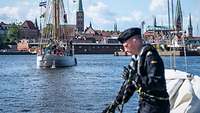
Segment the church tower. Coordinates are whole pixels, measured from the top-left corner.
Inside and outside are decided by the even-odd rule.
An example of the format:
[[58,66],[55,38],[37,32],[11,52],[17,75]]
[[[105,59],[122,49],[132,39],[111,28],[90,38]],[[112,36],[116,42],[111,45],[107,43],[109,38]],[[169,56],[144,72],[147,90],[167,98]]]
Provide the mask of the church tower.
[[117,32],[118,31],[117,24],[116,22],[114,25],[114,32]]
[[78,7],[78,11],[76,13],[76,27],[78,31],[79,32],[83,32],[84,30],[84,14],[82,0],[79,0]]
[[193,37],[193,29],[192,25],[191,14],[189,15],[189,19],[188,32],[188,37],[191,38]]
[[180,0],[177,0],[176,11],[175,19],[175,23],[176,31],[182,31],[183,29],[183,18],[182,13]]
[[156,16],[154,18],[154,27],[157,27],[157,23]]

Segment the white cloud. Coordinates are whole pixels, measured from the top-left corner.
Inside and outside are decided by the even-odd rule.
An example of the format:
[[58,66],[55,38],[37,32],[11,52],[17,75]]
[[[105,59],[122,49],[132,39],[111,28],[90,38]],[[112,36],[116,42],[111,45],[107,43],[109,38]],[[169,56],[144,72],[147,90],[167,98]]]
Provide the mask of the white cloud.
[[27,6],[31,4],[30,0],[21,0],[17,3],[20,3],[21,6]]
[[30,20],[34,20],[35,18],[39,17],[40,13],[40,12],[38,8],[32,8],[27,11],[29,13],[26,14],[26,18]]
[[9,17],[14,17],[12,16],[17,17],[19,16],[19,9],[17,7],[13,7],[8,6],[0,8],[0,15],[3,15]]
[[138,11],[134,10],[136,11],[134,11],[128,16],[123,16],[117,17],[117,21],[120,22],[132,22],[137,21],[137,22],[141,21],[142,17],[142,12]]
[[38,1],[35,1],[31,2],[28,0],[19,0],[21,1],[16,1],[14,4],[2,6],[0,8],[0,21],[3,21],[7,23],[18,22],[22,22],[26,20],[33,20],[33,22],[36,17],[39,17],[40,13],[40,10],[38,6]]
[[104,26],[102,27],[108,27],[112,28],[112,27],[114,23],[115,22],[116,22],[120,25],[124,26],[129,25],[133,26],[137,25],[138,26],[142,20],[143,16],[142,17],[142,12],[137,10],[132,11],[131,13],[127,13],[127,15],[123,14],[125,15],[118,15],[117,13],[113,13],[110,9],[108,5],[103,3],[104,2],[97,2],[97,3],[92,5],[87,8],[85,12],[86,12],[86,16],[90,18],[92,18],[94,25],[101,25],[97,28]]
[[108,6],[102,2],[97,2],[97,3],[88,7],[85,12],[86,12],[86,16],[87,16],[93,19],[94,21],[95,22],[101,24],[107,24],[113,22],[114,18],[114,13],[113,13],[110,11]]
[[150,7],[150,11],[153,12],[158,13],[162,13],[168,10],[166,10],[167,8],[167,0],[151,0]]

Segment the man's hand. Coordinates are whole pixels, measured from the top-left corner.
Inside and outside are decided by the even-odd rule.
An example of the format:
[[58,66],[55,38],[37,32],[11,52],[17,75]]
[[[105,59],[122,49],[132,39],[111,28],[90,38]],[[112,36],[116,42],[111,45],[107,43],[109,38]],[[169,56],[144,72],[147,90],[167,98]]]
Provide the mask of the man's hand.
[[137,69],[136,71],[135,67],[131,67],[130,65],[126,66],[128,67],[124,66],[124,69],[122,73],[122,78],[124,78],[126,82],[126,80],[134,81],[136,83],[140,83],[140,81],[139,77],[137,73]]

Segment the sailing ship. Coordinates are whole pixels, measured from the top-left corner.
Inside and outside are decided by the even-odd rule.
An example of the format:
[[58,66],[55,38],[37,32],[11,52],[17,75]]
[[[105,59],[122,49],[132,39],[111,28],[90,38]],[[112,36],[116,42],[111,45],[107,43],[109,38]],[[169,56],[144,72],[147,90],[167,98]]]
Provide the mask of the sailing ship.
[[61,27],[62,23],[63,25],[67,24],[67,16],[65,12],[64,4],[63,0],[49,0],[44,2],[39,2],[43,4],[40,4],[41,6],[45,5],[46,10],[44,13],[44,26],[41,38],[41,41],[40,50],[37,55],[37,67],[49,67],[47,68],[54,67],[66,67],[73,66],[77,65],[77,61],[74,55],[74,48],[71,39],[69,39],[64,43],[62,39],[63,39],[64,35],[64,31]]

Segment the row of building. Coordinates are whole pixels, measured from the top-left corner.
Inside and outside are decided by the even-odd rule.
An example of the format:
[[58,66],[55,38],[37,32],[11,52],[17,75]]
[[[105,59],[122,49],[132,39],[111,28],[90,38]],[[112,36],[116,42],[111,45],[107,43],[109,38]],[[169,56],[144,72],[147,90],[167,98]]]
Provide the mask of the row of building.
[[[143,34],[145,40],[150,43],[157,44],[170,44],[172,40],[175,40],[177,43],[177,46],[181,44],[177,42],[183,42],[182,41],[182,37],[184,41],[185,40],[186,40],[186,44],[191,48],[200,46],[200,37],[194,37],[193,35],[193,31],[191,15],[190,13],[189,18],[189,23],[188,28],[187,35],[184,33],[183,28],[183,22],[181,6],[180,0],[177,0],[177,7],[175,24],[173,27],[169,27],[157,25],[156,18],[154,18],[154,25],[151,26],[147,26]],[[100,44],[115,43],[119,43],[116,38],[120,35],[120,31],[117,28],[117,24],[114,24],[113,29],[112,31],[98,30],[97,30],[92,27],[92,23],[89,24],[89,26],[85,27],[84,20],[84,13],[82,1],[83,0],[79,0],[79,4],[78,9],[76,13],[76,25],[61,25],[61,29],[64,33],[61,37],[61,38],[64,42],[69,40],[73,40],[74,43],[96,43]],[[26,39],[31,43],[37,43],[39,42],[41,37],[43,37],[43,40],[48,40],[47,36],[43,35],[41,35],[41,32],[45,32],[45,29],[49,29],[47,28],[42,29],[44,30],[39,30],[36,20],[34,24],[32,21],[27,20],[20,25],[19,34],[19,39]],[[2,21],[0,24],[0,39],[3,34],[5,34],[8,29],[11,25],[10,24],[6,24]]]
[[[164,26],[157,25],[156,18],[154,18],[154,25],[150,26],[147,26],[147,27],[144,33],[144,38],[147,42],[155,44],[162,44],[169,45],[177,47],[183,47],[185,44],[189,50],[194,48],[200,47],[200,37],[196,36],[193,36],[193,30],[191,14],[189,14],[189,19],[188,17],[189,22],[188,29],[186,30],[183,29],[183,18],[182,13],[181,4],[180,0],[177,0],[176,11],[175,15],[175,19],[174,20],[173,4],[173,0],[171,0],[172,6],[171,5],[172,10],[171,14],[169,9],[168,10],[168,15],[169,25],[168,27]],[[170,21],[172,23],[172,27],[170,23]],[[169,0],[168,0],[168,2],[169,4]],[[168,5],[168,9],[169,7]]]
[[[30,41],[31,42],[35,42],[39,40],[40,32],[37,26],[31,21],[27,21],[29,20],[26,21],[20,25],[19,26],[19,30],[18,28],[19,32],[19,37],[17,38],[22,39],[26,39]],[[5,38],[6,34],[7,33],[9,28],[12,27],[12,24],[7,24],[3,22],[1,22],[0,25],[0,38]]]

